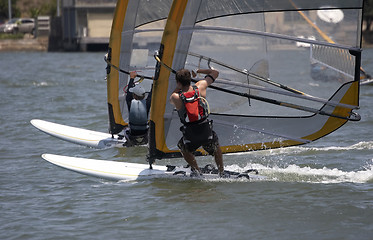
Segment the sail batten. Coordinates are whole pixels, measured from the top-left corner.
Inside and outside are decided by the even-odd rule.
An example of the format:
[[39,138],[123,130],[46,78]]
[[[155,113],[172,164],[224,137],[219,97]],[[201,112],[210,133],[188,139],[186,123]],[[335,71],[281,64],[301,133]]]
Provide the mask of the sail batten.
[[269,37],[279,39],[301,42],[311,44],[315,44],[324,46],[337,47],[341,49],[352,50],[357,50],[358,48],[346,45],[334,43],[317,41],[316,40],[301,38],[300,37],[288,36],[282,34],[263,32],[252,30],[247,30],[235,28],[220,27],[202,26],[196,26],[192,28],[188,27],[183,28],[180,30],[189,31],[196,30],[205,31],[211,31],[226,32],[227,34],[232,33],[237,33],[254,35],[259,36]]

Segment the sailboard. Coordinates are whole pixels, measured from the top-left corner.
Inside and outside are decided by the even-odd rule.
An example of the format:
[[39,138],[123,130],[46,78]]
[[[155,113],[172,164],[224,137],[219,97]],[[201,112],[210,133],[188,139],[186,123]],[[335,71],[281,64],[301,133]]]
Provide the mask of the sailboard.
[[[43,154],[42,158],[53,164],[71,171],[94,177],[115,181],[128,181],[160,178],[197,179],[204,180],[219,179],[218,172],[214,166],[206,165],[202,170],[202,176],[191,176],[191,171],[190,167],[181,167],[170,165],[165,166],[155,165],[150,169],[148,164],[144,164],[123,162],[72,157],[50,154]],[[236,179],[249,180],[265,180],[266,176],[259,175],[257,170],[253,169],[248,169],[243,172],[225,171],[226,175],[226,179],[232,180]]]
[[[176,144],[182,135],[179,129],[181,124],[177,113],[168,100],[176,85],[174,71],[180,69],[213,68],[219,71],[219,78],[208,88],[207,97],[211,111],[210,118],[213,122],[223,153],[241,152],[299,145],[311,142],[331,133],[350,121],[357,121],[361,118],[354,110],[359,109],[359,90],[361,51],[361,29],[363,1],[347,1],[328,0],[324,1],[290,0],[257,1],[247,0],[229,2],[188,0],[190,1],[173,1],[166,23],[158,56],[159,61],[157,66],[150,117],[149,150],[150,160],[180,155]],[[292,18],[292,14],[301,11],[309,16],[317,16],[317,11],[327,5],[332,9],[342,9],[346,17],[338,21],[343,31],[327,33],[337,41],[332,43],[318,37],[314,40],[301,38],[291,32],[295,28],[310,33],[316,31],[303,18]],[[310,50],[296,47],[295,42],[307,43],[324,63],[328,64],[333,74],[337,74],[343,81],[328,82],[320,83],[313,79],[310,73]],[[260,68],[254,68],[258,62],[267,63]],[[199,149],[195,154],[207,154],[203,150]]]
[[77,144],[89,147],[102,149],[103,148],[117,147],[121,148],[126,146],[126,139],[124,136],[114,135],[107,133],[90,130],[76,127],[69,126],[38,119],[34,119],[30,121],[33,126],[43,132],[60,139]]

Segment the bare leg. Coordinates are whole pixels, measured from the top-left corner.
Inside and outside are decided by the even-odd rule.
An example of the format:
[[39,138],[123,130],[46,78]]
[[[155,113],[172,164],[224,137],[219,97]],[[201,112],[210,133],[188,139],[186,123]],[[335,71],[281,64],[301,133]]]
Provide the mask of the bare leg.
[[215,161],[219,171],[219,173],[222,173],[224,171],[224,167],[223,162],[222,152],[220,148],[221,147],[217,147],[217,148],[214,154]]
[[193,153],[186,151],[182,151],[182,154],[186,162],[190,165],[192,170],[198,170],[196,171],[200,172],[200,170],[193,154]]

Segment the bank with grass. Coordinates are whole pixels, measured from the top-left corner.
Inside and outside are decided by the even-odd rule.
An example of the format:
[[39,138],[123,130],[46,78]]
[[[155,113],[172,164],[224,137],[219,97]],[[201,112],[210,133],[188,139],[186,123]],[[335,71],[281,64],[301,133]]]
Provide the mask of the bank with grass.
[[33,38],[35,37],[30,34],[0,34],[0,51],[48,51],[48,42],[49,40],[47,36],[43,37]]

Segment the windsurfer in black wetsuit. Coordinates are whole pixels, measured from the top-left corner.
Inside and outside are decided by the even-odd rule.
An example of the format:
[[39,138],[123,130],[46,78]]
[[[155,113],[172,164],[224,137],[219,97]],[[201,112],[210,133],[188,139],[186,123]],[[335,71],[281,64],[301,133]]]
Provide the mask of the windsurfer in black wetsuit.
[[208,104],[205,98],[206,96],[206,90],[209,85],[213,83],[218,76],[220,72],[210,69],[201,69],[197,70],[197,73],[206,74],[205,78],[199,81],[193,86],[191,86],[191,74],[189,70],[185,69],[181,69],[176,74],[176,79],[177,87],[170,97],[170,101],[177,109],[180,119],[183,124],[181,128],[183,136],[178,143],[178,145],[186,162],[190,165],[193,173],[197,175],[202,174],[193,154],[201,145],[209,154],[214,156],[220,176],[224,177],[224,170],[222,154],[217,135],[212,129],[212,122],[207,119],[209,113]]
[[126,130],[127,140],[127,146],[146,144],[148,141],[147,133],[148,129],[148,115],[150,108],[152,92],[149,93],[147,98],[145,100],[145,92],[144,88],[140,85],[135,85],[134,80],[137,76],[137,73],[134,71],[130,73],[130,79],[127,90],[126,95],[126,99],[129,115],[129,129]]

